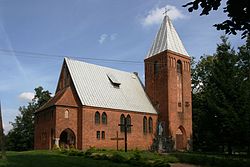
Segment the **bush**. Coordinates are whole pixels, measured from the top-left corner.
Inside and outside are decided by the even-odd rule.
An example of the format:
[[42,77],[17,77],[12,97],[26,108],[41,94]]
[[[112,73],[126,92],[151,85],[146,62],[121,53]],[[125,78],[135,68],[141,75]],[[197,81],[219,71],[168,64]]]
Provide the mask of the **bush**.
[[84,152],[86,153],[84,153],[86,157],[90,157],[92,154],[93,153],[95,152],[95,147],[90,147],[89,149]]
[[102,153],[92,153],[90,156],[90,158],[92,158],[96,160],[109,160],[109,158],[106,154]]
[[120,154],[117,152],[116,152],[110,157],[110,161],[111,160],[114,162],[127,162],[128,160]]
[[68,150],[67,154],[70,156],[84,156],[84,152],[76,149],[71,149],[69,150]]

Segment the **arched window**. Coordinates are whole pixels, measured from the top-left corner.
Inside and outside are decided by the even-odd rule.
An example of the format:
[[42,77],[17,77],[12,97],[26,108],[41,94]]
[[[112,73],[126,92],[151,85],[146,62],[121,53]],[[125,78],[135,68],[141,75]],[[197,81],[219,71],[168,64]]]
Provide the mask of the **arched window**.
[[100,113],[97,111],[95,114],[95,124],[100,124]]
[[177,63],[177,73],[182,74],[182,64],[180,60],[178,60]]
[[70,111],[66,110],[65,109],[64,118],[68,119],[69,117],[69,112]]
[[154,64],[154,74],[157,74],[159,71],[159,65],[158,61],[155,61]]
[[[130,115],[127,115],[126,122],[127,120],[127,125],[131,125],[131,119]],[[131,126],[128,126],[127,128],[127,132],[130,133],[131,133]]]
[[147,132],[147,120],[146,116],[144,116],[143,121],[143,133],[146,134]]
[[[125,117],[123,113],[120,117],[120,124],[123,125],[125,124]],[[126,131],[125,130],[124,126],[120,126],[120,131],[122,132]]]
[[107,124],[107,115],[104,111],[102,114],[102,124]]
[[149,119],[149,133],[153,133],[153,121],[151,117]]
[[183,81],[182,74],[182,63],[179,59],[177,62],[177,86],[176,84],[177,88],[177,107],[178,105],[177,110],[178,112],[182,112],[183,110],[183,106],[184,102],[183,101],[183,86],[182,79]]

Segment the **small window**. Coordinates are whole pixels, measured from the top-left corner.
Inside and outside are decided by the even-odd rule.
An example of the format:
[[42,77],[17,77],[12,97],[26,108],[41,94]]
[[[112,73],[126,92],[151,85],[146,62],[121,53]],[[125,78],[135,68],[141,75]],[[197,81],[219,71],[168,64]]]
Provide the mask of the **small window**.
[[[120,124],[123,125],[125,124],[125,117],[123,113],[120,117]],[[120,131],[123,132],[125,131],[125,127],[124,126],[120,126]]]
[[100,131],[97,131],[96,133],[96,137],[99,141],[100,139]]
[[95,114],[95,124],[100,124],[100,113],[97,111]]
[[107,124],[107,115],[104,111],[102,114],[102,124]]
[[151,117],[149,119],[149,133],[153,133],[153,121]]
[[143,121],[143,133],[146,134],[147,132],[147,120],[146,116],[144,116]]
[[180,60],[178,60],[177,63],[177,73],[182,74],[182,64]]
[[[127,120],[127,125],[131,125],[131,119],[130,115],[127,115],[126,122]],[[131,133],[131,126],[127,126],[127,132],[130,133]]]
[[104,138],[105,140],[105,130],[104,132],[103,130],[101,135],[103,136],[101,136],[103,140]]
[[64,117],[66,119],[70,118],[69,117],[69,111],[67,110],[65,110]]
[[159,65],[158,61],[155,61],[154,64],[154,74],[157,74],[159,71]]

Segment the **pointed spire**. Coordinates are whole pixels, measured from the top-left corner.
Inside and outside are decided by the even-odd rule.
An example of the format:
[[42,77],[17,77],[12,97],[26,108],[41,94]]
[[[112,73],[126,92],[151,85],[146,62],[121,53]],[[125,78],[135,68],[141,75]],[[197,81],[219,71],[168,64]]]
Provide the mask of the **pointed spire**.
[[169,17],[170,16],[165,15],[162,23],[160,28],[158,32],[151,48],[149,51],[148,55],[145,57],[147,58],[151,57],[161,52],[168,50],[181,54],[187,56],[189,56],[182,43]]

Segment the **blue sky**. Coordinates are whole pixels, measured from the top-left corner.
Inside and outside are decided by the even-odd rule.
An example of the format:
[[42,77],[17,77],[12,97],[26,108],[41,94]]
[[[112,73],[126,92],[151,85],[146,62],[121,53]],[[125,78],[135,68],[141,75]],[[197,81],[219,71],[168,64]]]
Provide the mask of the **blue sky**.
[[[227,17],[221,11],[213,12],[208,16],[199,17],[199,12],[188,13],[186,8],[180,7],[190,0],[110,0],[44,0],[40,1],[36,0],[0,0],[0,94],[5,131],[10,129],[9,121],[13,121],[18,112],[18,107],[26,104],[32,98],[34,88],[41,86],[53,93],[56,87],[63,59],[54,55],[74,57],[104,59],[113,59],[137,61],[143,62],[144,58],[149,50],[160,25],[163,15],[164,8],[168,5],[170,11],[168,12],[179,35],[188,53],[197,58],[205,54],[213,54],[216,48],[216,44],[220,42],[219,36],[224,34],[222,31],[217,31],[212,25],[222,21]],[[110,67],[131,72],[135,71],[139,72],[141,79],[144,80],[144,68],[143,63],[127,63],[104,61],[92,60],[86,59],[85,61],[96,64]],[[230,36],[231,45],[236,48],[245,42],[238,36]],[[1,49],[5,49],[13,51],[23,51],[48,54],[48,56],[43,56],[35,54],[22,54],[14,52],[5,52]]]

